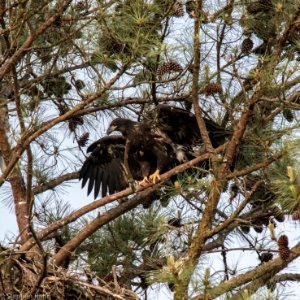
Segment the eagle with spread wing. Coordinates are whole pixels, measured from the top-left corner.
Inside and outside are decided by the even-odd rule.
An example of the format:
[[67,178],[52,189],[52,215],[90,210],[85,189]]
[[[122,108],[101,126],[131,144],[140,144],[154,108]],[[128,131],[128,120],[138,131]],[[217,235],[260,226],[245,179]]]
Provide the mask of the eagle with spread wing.
[[[201,137],[195,115],[186,110],[164,104],[161,104],[156,107],[156,115],[154,119],[138,122],[123,118],[114,119],[110,124],[106,136],[98,140],[89,146],[87,150],[90,154],[85,161],[80,171],[79,178],[82,182],[82,188],[88,183],[88,196],[94,189],[94,197],[96,198],[101,190],[103,198],[107,193],[111,194],[127,187],[131,180],[138,180],[141,185],[150,182],[155,182],[160,180],[160,174],[167,171],[176,166],[195,157],[193,148],[201,146]],[[212,120],[205,119],[206,124],[213,146],[216,147],[223,143],[227,135],[226,130]],[[119,132],[123,135],[108,135],[115,131]]]

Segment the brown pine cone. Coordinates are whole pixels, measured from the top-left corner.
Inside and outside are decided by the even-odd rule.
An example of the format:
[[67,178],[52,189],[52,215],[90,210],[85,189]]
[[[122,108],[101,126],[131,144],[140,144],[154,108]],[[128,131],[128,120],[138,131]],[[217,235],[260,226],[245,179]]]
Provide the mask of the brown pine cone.
[[281,235],[278,239],[277,243],[279,248],[282,247],[288,247],[288,237],[285,235]]
[[84,88],[85,87],[85,83],[81,80],[79,79],[75,81],[75,84],[76,88],[80,90]]
[[245,39],[244,39],[241,46],[241,52],[245,54],[246,54],[250,53],[252,49],[254,44],[251,38],[249,37]]
[[292,122],[294,119],[294,112],[290,109],[284,109],[283,111],[283,115],[285,119],[289,122]]
[[290,254],[290,249],[287,247],[279,247],[279,254],[280,258],[284,261],[288,259]]
[[280,222],[284,222],[285,220],[285,216],[283,212],[280,208],[276,207],[272,208],[273,211],[273,213],[272,213],[276,220],[276,221]]
[[250,226],[246,225],[244,225],[240,226],[240,227],[243,232],[243,233],[248,234],[250,231]]
[[253,228],[257,233],[261,233],[263,230],[263,226],[261,225],[254,225]]
[[260,258],[261,262],[267,262],[273,258],[273,254],[269,252],[263,252],[262,254],[261,252]]
[[160,77],[166,73],[177,72],[181,73],[183,70],[182,66],[177,62],[175,61],[169,61],[162,63],[158,68],[156,74]]
[[84,147],[85,147],[89,138],[89,132],[87,132],[83,134],[79,137],[78,141],[77,141],[79,146]]
[[216,83],[209,83],[204,87],[203,92],[204,92],[206,96],[212,95],[222,91],[222,88],[220,84]]

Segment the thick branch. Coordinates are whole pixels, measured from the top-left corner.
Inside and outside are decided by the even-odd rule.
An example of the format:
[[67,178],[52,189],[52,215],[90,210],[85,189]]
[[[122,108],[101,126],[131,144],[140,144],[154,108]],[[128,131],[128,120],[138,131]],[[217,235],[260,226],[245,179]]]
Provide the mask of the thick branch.
[[[51,224],[46,228],[38,233],[37,236],[39,239],[43,239],[50,234],[56,230],[76,220],[82,216],[98,208],[114,201],[128,196],[134,193],[130,187],[124,190],[114,194],[95,201],[87,205],[72,213],[68,216]],[[206,153],[188,162],[178,166],[165,173],[161,175],[161,180],[157,185],[150,184],[144,188],[140,186],[137,190],[137,193],[149,188],[160,185],[176,174],[180,173],[193,166],[209,158],[210,154]],[[35,243],[33,239],[30,239],[23,245],[20,251],[28,251]],[[225,144],[216,149],[216,153],[222,152],[224,150]]]
[[[26,199],[26,192],[23,178],[19,166],[11,172],[10,177],[10,185],[11,185],[14,202],[15,207],[15,211],[18,227],[21,234],[21,241],[24,242],[28,238],[27,234],[29,233],[28,213],[28,207]],[[11,146],[9,140],[10,129],[9,126],[7,106],[3,105],[0,109],[0,151],[6,166],[9,162],[12,153]]]
[[[217,286],[212,288],[209,292],[211,297],[215,298],[228,292],[233,290],[233,289],[238,287],[249,282],[256,280],[265,276],[268,274],[272,277],[277,273],[282,270],[291,262],[295,259],[300,256],[300,243],[299,243],[291,249],[291,253],[289,258],[285,262],[280,258],[274,259],[255,268],[254,269],[243,274],[238,275],[227,281],[221,283]],[[191,299],[194,300],[200,300],[199,295]]]
[[77,170],[76,172],[68,173],[57,177],[45,183],[34,188],[33,187],[32,193],[36,195],[44,192],[50,189],[54,189],[57,185],[58,186],[64,182],[67,181],[74,179],[78,179],[79,177],[79,173]]
[[295,281],[300,282],[300,274],[296,273],[287,273],[285,274],[277,275],[272,278],[272,282],[277,283],[279,283],[285,281]]
[[266,168],[268,166],[275,161],[279,160],[282,157],[286,154],[285,152],[277,155],[275,155],[259,163],[253,165],[249,167],[242,170],[235,171],[227,175],[227,179],[230,179],[239,177],[244,176],[253,172],[257,170]]
[[58,252],[53,259],[53,263],[57,266],[60,266],[63,261],[68,257],[69,257],[74,250],[87,238],[104,225],[113,220],[117,218],[117,217],[134,208],[143,202],[146,196],[147,196],[156,189],[154,187],[142,192],[138,193],[133,199],[126,199],[125,202],[109,210],[96,218],[86,226],[61,248]]

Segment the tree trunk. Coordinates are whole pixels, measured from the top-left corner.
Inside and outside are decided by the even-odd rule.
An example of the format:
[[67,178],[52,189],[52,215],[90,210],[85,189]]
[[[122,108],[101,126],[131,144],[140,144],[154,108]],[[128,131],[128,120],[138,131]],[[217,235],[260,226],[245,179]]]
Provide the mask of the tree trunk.
[[[21,172],[17,164],[12,171],[9,177],[9,181],[11,185],[12,192],[15,209],[15,213],[20,234],[21,241],[22,245],[28,238],[29,236],[29,222],[28,213],[29,209],[28,204],[26,200],[26,192],[24,183]],[[0,109],[0,149],[5,166],[8,164],[12,153],[11,146],[9,142],[8,136],[9,130],[8,119],[7,106],[4,104]]]

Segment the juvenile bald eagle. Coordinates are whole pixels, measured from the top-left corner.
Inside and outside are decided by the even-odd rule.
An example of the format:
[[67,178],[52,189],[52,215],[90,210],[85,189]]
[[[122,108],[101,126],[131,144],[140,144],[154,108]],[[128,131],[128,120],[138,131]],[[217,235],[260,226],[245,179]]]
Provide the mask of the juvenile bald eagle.
[[[160,179],[160,174],[169,170],[175,166],[195,157],[193,153],[193,146],[201,146],[201,138],[195,116],[191,113],[182,109],[162,104],[156,107],[156,118],[139,122],[133,121],[129,119],[117,118],[111,122],[107,131],[107,135],[92,144],[88,147],[87,152],[91,153],[82,166],[79,177],[82,182],[82,188],[88,183],[88,195],[94,188],[94,197],[96,198],[101,188],[103,198],[108,192],[111,194],[128,187],[130,179],[139,180],[141,185],[147,182],[155,182]],[[224,142],[225,135],[224,129],[211,120],[205,120],[213,145],[217,146]],[[109,136],[114,131],[118,131],[123,135]]]

